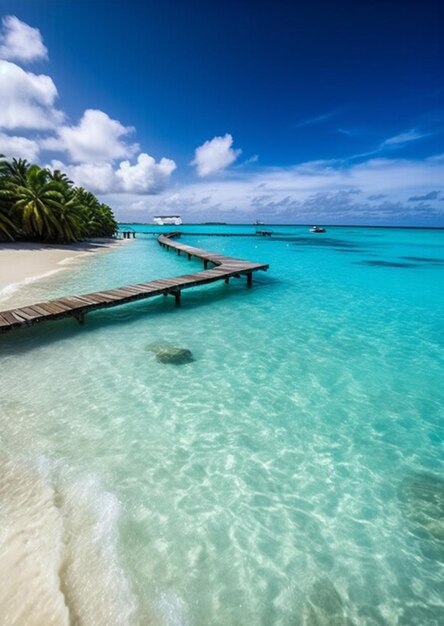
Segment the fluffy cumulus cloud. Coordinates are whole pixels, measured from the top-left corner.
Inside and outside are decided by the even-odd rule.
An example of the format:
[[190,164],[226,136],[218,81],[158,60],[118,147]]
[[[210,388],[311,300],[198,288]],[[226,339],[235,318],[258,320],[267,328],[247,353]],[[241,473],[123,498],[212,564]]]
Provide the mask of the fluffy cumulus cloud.
[[11,136],[0,132],[0,154],[2,154],[9,158],[13,157],[26,159],[31,162],[36,160],[40,151],[38,143],[36,141],[20,136]]
[[96,193],[115,193],[158,194],[168,185],[171,175],[176,168],[176,163],[170,159],[162,157],[158,163],[151,155],[143,152],[138,154],[133,164],[128,158],[114,165],[121,158],[135,156],[139,148],[137,144],[129,144],[126,137],[134,131],[131,127],[126,127],[116,120],[111,119],[106,113],[98,110],[86,110],[78,126],[62,126],[57,131],[57,137],[48,138],[41,143],[45,149],[67,152],[70,162],[64,163],[58,160],[52,161],[51,167],[66,171],[74,182]]
[[163,190],[166,186],[172,173],[176,168],[175,161],[163,157],[158,164],[153,157],[145,153],[141,153],[137,158],[137,162],[132,166],[129,161],[122,161],[116,173],[119,186],[123,191],[127,191],[135,193],[158,193]]
[[57,169],[65,172],[72,181],[79,186],[81,186],[94,193],[106,193],[114,191],[115,183],[115,173],[112,164],[108,163],[100,163],[96,164],[92,163],[72,164],[65,163],[58,160],[52,160],[48,167],[53,169]]
[[196,149],[194,160],[190,163],[195,166],[197,172],[200,177],[204,177],[219,173],[224,170],[236,160],[241,153],[240,149],[236,150],[232,148],[233,142],[233,137],[228,133],[223,136],[217,136],[212,139],[207,141]]
[[82,186],[96,193],[108,193],[159,194],[167,187],[170,177],[176,166],[173,160],[163,158],[158,162],[151,156],[145,153],[140,153],[134,165],[127,160],[123,161],[115,168],[109,163],[96,163],[66,164],[56,160],[52,161],[50,166],[54,169],[59,169],[66,172],[71,179],[78,185]]
[[17,65],[8,61],[0,60],[0,128],[7,129],[35,129],[39,130],[56,128],[63,121],[64,117],[63,113],[55,108],[55,102],[58,96],[56,86],[50,77],[45,75],[38,75],[24,70]]
[[43,147],[55,151],[67,152],[71,161],[79,163],[86,162],[100,163],[133,156],[139,149],[138,144],[129,144],[126,140],[127,136],[135,130],[131,127],[125,127],[119,121],[112,119],[103,111],[88,108],[84,113],[77,126],[60,126],[57,130],[57,137],[48,139],[43,143]]
[[28,25],[14,16],[6,16],[2,21],[2,27],[0,33],[0,58],[10,60],[25,62],[29,62],[41,59],[46,59],[48,55],[47,50],[44,44],[39,30]]

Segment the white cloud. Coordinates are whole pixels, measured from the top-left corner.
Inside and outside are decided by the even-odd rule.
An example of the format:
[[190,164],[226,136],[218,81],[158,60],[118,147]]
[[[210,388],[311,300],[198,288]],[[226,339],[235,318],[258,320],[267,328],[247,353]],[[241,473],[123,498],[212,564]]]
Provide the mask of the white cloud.
[[428,136],[428,133],[421,132],[414,128],[409,130],[392,137],[391,137],[384,141],[381,147],[396,146],[411,142]]
[[0,154],[2,154],[9,158],[15,157],[18,158],[22,158],[32,162],[36,160],[39,154],[39,147],[36,141],[24,137],[16,136],[10,136],[4,133],[0,133]]
[[28,129],[51,129],[63,122],[64,114],[53,107],[58,94],[54,83],[50,77],[45,75],[38,75],[28,72],[11,62],[0,60],[0,128],[13,129],[19,128]]
[[67,164],[57,160],[53,160],[50,165],[51,169],[58,169],[67,174],[70,179],[74,181],[76,185],[81,186],[94,193],[106,193],[115,189],[115,173],[111,164],[107,163],[86,163],[73,165]]
[[324,161],[310,162],[287,168],[262,168],[252,172],[236,172],[236,178],[226,178],[216,181],[198,181],[174,189],[174,194],[166,193],[141,199],[129,194],[110,197],[119,219],[140,219],[140,210],[144,210],[144,218],[166,209],[172,212],[178,211],[186,221],[196,221],[212,219],[239,222],[252,222],[258,217],[271,222],[289,223],[293,222],[358,223],[402,223],[402,219],[424,223],[444,224],[444,203],[439,201],[440,196],[418,207],[409,202],[409,197],[429,194],[431,189],[444,193],[444,157],[432,157],[423,161],[399,159],[373,159],[361,164],[346,165],[341,161]]
[[47,59],[48,55],[47,50],[43,43],[42,37],[39,30],[28,25],[14,16],[5,16],[2,21],[2,28],[0,34],[0,58],[5,59],[27,62],[39,59]]
[[51,168],[63,170],[77,185],[82,186],[95,193],[112,193],[157,194],[164,190],[168,184],[172,173],[177,166],[173,160],[162,158],[157,164],[153,157],[145,153],[140,153],[134,166],[128,160],[122,161],[115,170],[110,163],[84,163],[71,165],[56,161],[51,161]]
[[122,190],[137,193],[157,193],[164,188],[176,166],[174,161],[163,157],[158,164],[154,158],[144,152],[138,156],[136,165],[131,165],[129,161],[125,161],[121,162],[116,174],[121,186]]
[[228,133],[223,136],[217,136],[212,139],[207,141],[195,150],[195,157],[191,164],[196,166],[197,172],[200,177],[204,177],[221,172],[234,162],[241,153],[241,149],[235,150],[232,148],[233,140],[232,136]]
[[313,117],[302,120],[294,125],[293,128],[296,129],[303,127],[321,124],[321,123],[334,117],[339,113],[339,109],[335,109],[326,113]]
[[77,126],[63,126],[57,129],[57,137],[48,139],[42,143],[42,147],[55,151],[67,152],[71,160],[78,163],[87,162],[99,163],[113,161],[117,159],[133,156],[138,150],[138,144],[128,144],[124,139],[135,130],[131,127],[125,127],[119,121],[112,119],[102,111],[88,108],[84,113]]

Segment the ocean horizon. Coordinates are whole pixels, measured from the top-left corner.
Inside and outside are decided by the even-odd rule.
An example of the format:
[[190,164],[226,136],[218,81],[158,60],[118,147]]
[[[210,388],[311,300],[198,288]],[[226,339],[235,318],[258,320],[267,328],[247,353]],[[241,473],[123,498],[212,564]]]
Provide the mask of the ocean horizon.
[[[309,225],[263,224],[273,234],[269,237],[255,236],[256,224],[187,224],[176,228],[122,222],[136,231],[136,238],[106,253],[75,261],[70,269],[21,286],[0,296],[0,309],[200,271],[203,263],[167,252],[157,244],[156,233],[178,230],[183,243],[229,256],[270,264],[268,272],[256,272],[251,290],[241,278],[184,291],[179,309],[172,298],[155,298],[88,314],[84,327],[67,318],[1,336],[1,480],[3,549],[13,574],[0,597],[0,615],[6,615],[20,596],[28,623],[33,625],[33,605],[39,606],[46,624],[192,626],[333,626],[437,626],[444,622],[444,482],[443,478],[444,334],[444,228],[329,226],[324,234],[309,233]],[[159,351],[172,348],[190,350],[193,358],[176,365],[159,360]]]

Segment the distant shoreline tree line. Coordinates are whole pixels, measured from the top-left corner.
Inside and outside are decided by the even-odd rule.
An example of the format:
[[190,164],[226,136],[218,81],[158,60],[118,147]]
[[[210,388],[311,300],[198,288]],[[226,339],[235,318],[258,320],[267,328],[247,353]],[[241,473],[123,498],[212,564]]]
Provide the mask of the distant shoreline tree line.
[[14,158],[10,161],[0,154],[0,241],[32,241],[50,243],[70,243],[93,237],[110,237],[114,235],[118,227],[111,208],[101,202],[91,193],[81,187],[77,187],[62,171],[42,168],[25,160]]

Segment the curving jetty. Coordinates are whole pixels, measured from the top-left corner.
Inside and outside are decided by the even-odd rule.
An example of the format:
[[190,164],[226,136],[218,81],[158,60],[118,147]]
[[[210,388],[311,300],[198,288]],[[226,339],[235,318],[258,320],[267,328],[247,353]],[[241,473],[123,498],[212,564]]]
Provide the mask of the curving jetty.
[[[174,297],[176,305],[180,305],[182,290],[207,284],[222,280],[227,284],[232,277],[246,276],[248,288],[252,286],[252,276],[255,271],[269,269],[267,264],[255,263],[210,252],[182,244],[174,240],[181,233],[171,233],[157,237],[159,244],[167,250],[176,251],[178,255],[187,255],[188,259],[195,258],[201,259],[204,267],[203,271],[167,279],[160,279],[148,282],[131,285],[109,290],[75,296],[69,296],[0,312],[0,333],[3,333],[48,321],[72,317],[76,319],[80,324],[84,323],[86,314],[95,310],[113,307],[139,300],[161,295]],[[209,269],[208,264],[214,266]]]

